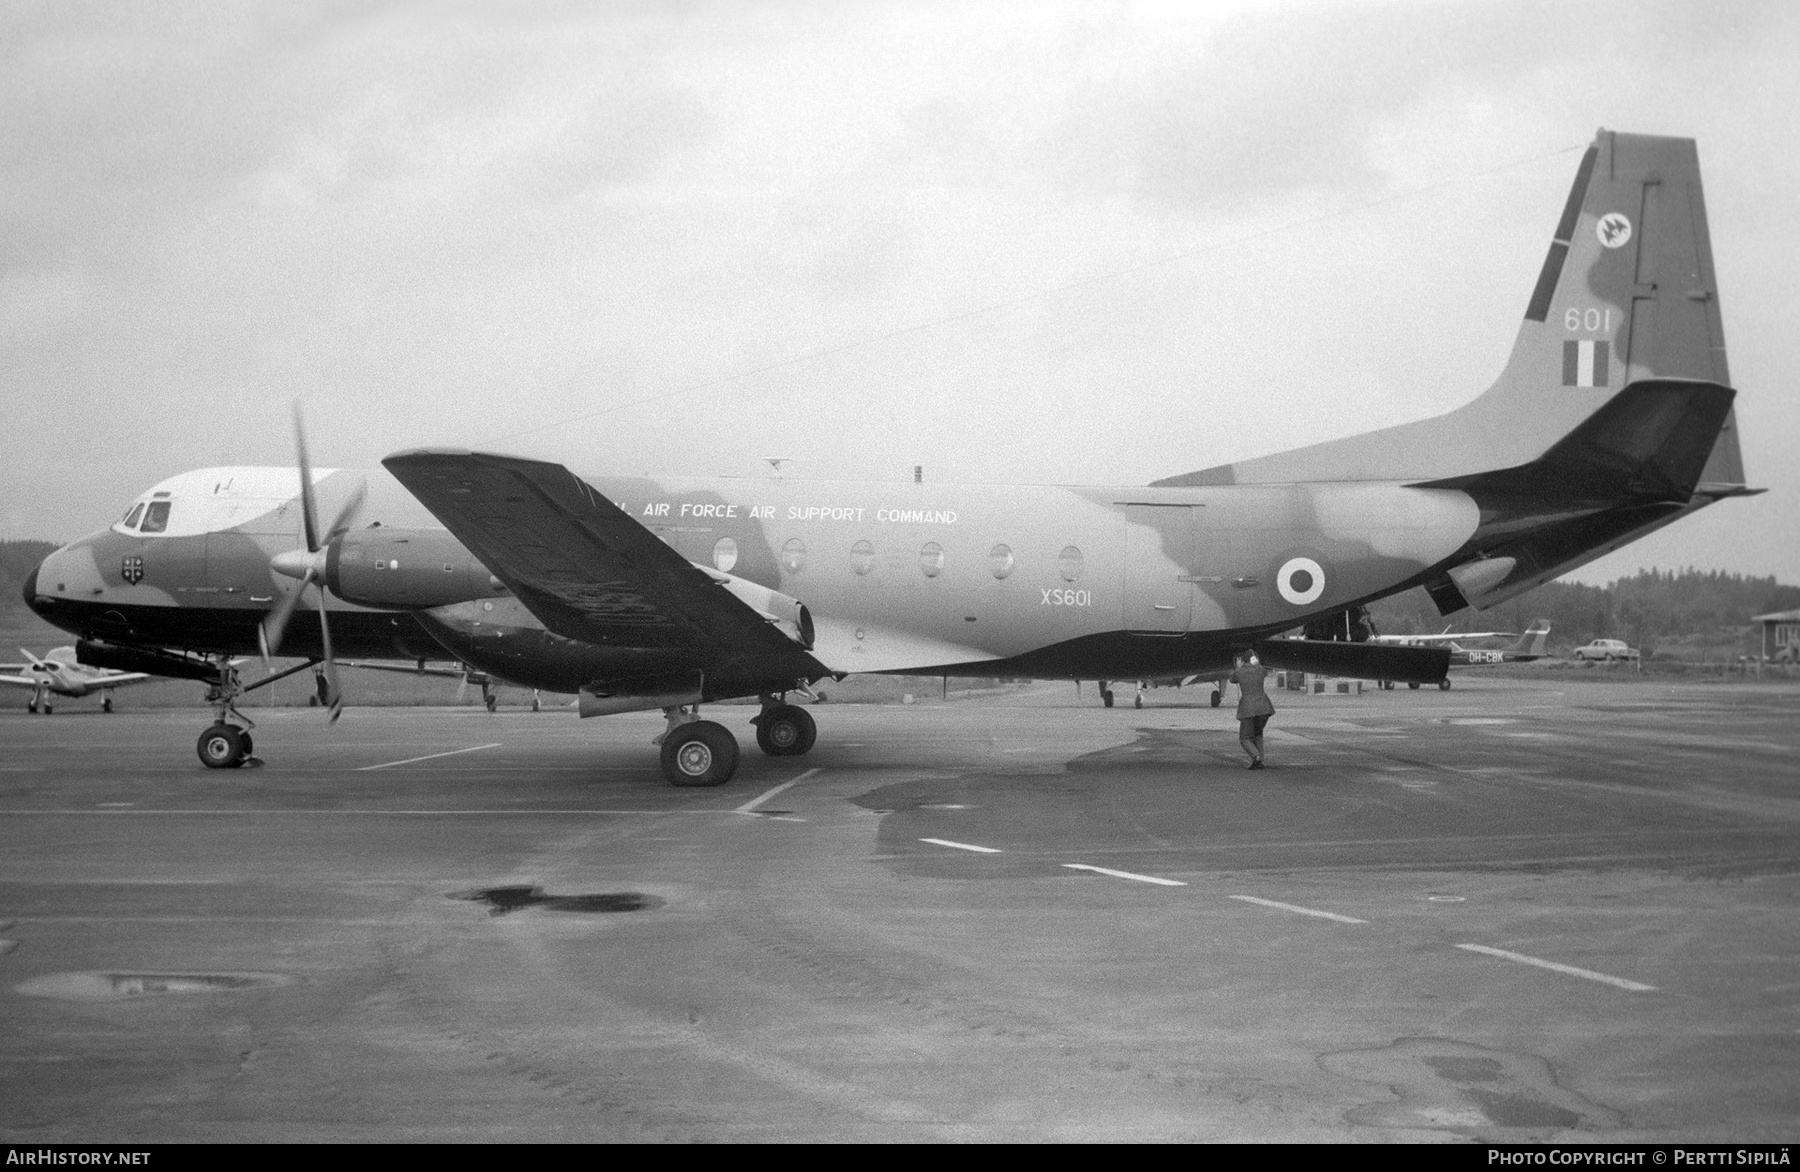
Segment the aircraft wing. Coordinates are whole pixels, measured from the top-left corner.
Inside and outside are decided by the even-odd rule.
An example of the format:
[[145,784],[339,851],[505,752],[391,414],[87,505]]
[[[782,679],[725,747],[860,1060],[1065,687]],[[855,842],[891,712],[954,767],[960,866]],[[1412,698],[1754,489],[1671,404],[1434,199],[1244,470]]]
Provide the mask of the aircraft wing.
[[569,638],[607,645],[689,652],[706,665],[709,674],[745,672],[771,678],[818,678],[828,670],[764,616],[741,601],[589,485],[556,463],[464,451],[422,450],[390,456],[382,462],[549,630]]
[[0,675],[0,684],[9,684],[17,686],[37,687],[41,686],[39,681],[27,676],[19,675]]
[[1453,643],[1458,640],[1469,640],[1515,636],[1516,632],[1458,632],[1450,633],[1407,635],[1386,635],[1376,636],[1368,641],[1386,645],[1423,645],[1439,643]]

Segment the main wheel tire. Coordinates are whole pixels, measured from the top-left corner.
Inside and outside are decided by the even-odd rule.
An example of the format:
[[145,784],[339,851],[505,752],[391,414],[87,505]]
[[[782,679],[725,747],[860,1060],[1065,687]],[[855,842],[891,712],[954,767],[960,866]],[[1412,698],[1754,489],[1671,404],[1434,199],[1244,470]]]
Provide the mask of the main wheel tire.
[[109,713],[113,711],[113,700],[109,697],[103,697],[102,707],[103,712]]
[[1101,694],[1104,707],[1113,708],[1115,701],[1114,693],[1110,690],[1103,690]]
[[42,711],[44,715],[49,715],[53,714],[53,707],[48,703],[43,705]]
[[30,702],[28,705],[28,714],[37,714],[38,710],[38,705],[34,702]]
[[738,763],[739,751],[737,741],[728,729],[712,721],[694,721],[679,726],[666,737],[661,748],[661,766],[667,780],[677,787],[712,787],[725,784],[732,776]]
[[1211,707],[1216,708],[1220,707],[1222,700],[1222,692],[1216,690],[1211,694],[1210,701]]
[[497,697],[491,695],[485,698],[485,704],[486,710],[490,713],[494,713],[497,709]]
[[1139,709],[1143,709],[1143,698],[1141,694],[1139,694],[1134,697],[1134,708]]
[[1409,682],[1407,687],[1411,690],[1418,690],[1421,685],[1417,682]]
[[767,708],[756,720],[756,737],[759,748],[768,756],[797,756],[806,753],[815,743],[817,734],[816,723],[809,713],[797,706],[783,704]]
[[229,725],[216,724],[203,731],[197,743],[197,752],[201,761],[206,767],[216,769],[239,767],[248,754],[249,738],[243,731]]
[[1445,678],[1438,683],[1440,690],[1446,691],[1450,690],[1452,683],[1451,679]]

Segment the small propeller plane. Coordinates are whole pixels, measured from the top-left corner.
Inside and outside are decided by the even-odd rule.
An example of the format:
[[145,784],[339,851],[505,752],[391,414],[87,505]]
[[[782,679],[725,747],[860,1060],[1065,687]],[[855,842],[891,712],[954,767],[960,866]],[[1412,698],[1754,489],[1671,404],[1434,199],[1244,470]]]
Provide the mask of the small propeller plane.
[[25,648],[20,649],[28,662],[0,664],[0,672],[20,674],[0,674],[0,683],[33,689],[27,704],[27,712],[49,715],[53,712],[51,696],[83,698],[99,693],[102,698],[102,711],[113,711],[112,689],[155,678],[144,672],[124,672],[92,667],[78,662],[76,647],[64,646],[53,649],[41,658]]
[[[1444,643],[1450,655],[1449,667],[1489,666],[1505,663],[1534,661],[1547,656],[1547,640],[1551,627],[1551,620],[1539,618],[1514,643],[1504,648],[1485,649],[1462,647],[1462,641],[1505,637],[1508,632],[1471,632],[1455,634],[1379,636],[1382,640],[1393,640],[1400,645],[1419,645],[1429,643]],[[1447,677],[1437,682],[1440,689],[1449,691],[1452,681]],[[1390,680],[1381,680],[1379,686],[1391,689],[1395,683]],[[1409,682],[1409,687],[1417,689],[1419,682]]]
[[[582,477],[553,462],[468,450],[416,450],[387,457],[384,468],[431,516],[408,524],[382,476],[312,469],[299,438],[299,469],[213,468],[169,479],[132,504],[120,523],[50,554],[23,586],[35,612],[76,635],[80,663],[203,680],[216,715],[197,747],[206,766],[237,766],[249,750],[249,724],[233,701],[285,673],[316,666],[337,712],[336,654],[409,660],[446,656],[516,685],[576,695],[581,716],[662,709],[661,769],[674,785],[722,785],[739,760],[735,734],[698,713],[702,703],[757,696],[756,741],[771,756],[804,754],[817,736],[813,717],[787,697],[849,672],[1117,680],[1219,675],[1247,647],[1271,667],[1419,683],[1445,680],[1450,649],[1275,636],[1418,586],[1446,613],[1491,607],[1721,499],[1746,494],[1696,149],[1691,140],[1601,131],[1582,157],[1504,370],[1484,394],[1438,417],[1135,486],[1057,487]],[[229,658],[258,651],[306,661],[246,685]]]

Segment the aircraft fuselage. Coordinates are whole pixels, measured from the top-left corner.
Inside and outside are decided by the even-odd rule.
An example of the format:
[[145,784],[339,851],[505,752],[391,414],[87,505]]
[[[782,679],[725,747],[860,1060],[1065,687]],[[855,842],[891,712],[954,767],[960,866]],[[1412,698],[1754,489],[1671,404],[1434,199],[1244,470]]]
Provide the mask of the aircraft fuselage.
[[[1387,483],[1105,488],[596,477],[588,483],[691,561],[767,587],[805,603],[816,623],[813,654],[833,671],[1125,678],[1193,671],[1224,662],[1233,645],[1295,626],[1309,616],[1402,588],[1464,546],[1479,525],[1479,509],[1465,493]],[[46,559],[25,592],[37,613],[84,638],[222,654],[253,654],[258,623],[293,582],[270,570],[271,557],[295,546],[292,495],[235,510],[218,506],[217,483],[252,470],[205,470],[166,482],[173,517],[191,522],[175,532],[143,533],[120,525],[77,541]],[[593,679],[653,675],[686,667],[680,655],[574,641],[554,634],[478,568],[444,531],[364,520],[346,542],[341,575],[361,602],[429,559],[429,572],[468,597],[428,609],[329,601],[333,637],[339,655],[414,658],[448,652],[502,679],[572,693]],[[319,655],[316,614],[303,605],[283,638],[282,655]],[[319,480],[321,492],[348,492],[355,473],[336,472]],[[292,470],[266,468],[253,478],[267,485],[295,482]]]

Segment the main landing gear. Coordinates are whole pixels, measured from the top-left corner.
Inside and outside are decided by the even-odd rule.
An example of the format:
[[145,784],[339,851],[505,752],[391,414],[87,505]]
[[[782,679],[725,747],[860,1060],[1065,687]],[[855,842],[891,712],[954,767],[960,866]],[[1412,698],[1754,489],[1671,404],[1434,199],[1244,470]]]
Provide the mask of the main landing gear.
[[764,697],[764,706],[761,712],[752,722],[757,728],[756,738],[759,747],[766,755],[774,757],[803,755],[813,747],[817,736],[816,722],[805,709],[786,703],[775,697]]
[[[699,717],[696,704],[663,709],[668,726],[659,738],[661,768],[668,783],[680,787],[714,787],[727,783],[735,772],[740,754],[737,738],[725,726]],[[753,719],[758,747],[768,756],[778,757],[803,755],[813,747],[817,736],[816,722],[805,709],[786,703],[784,696],[769,694],[762,696],[763,710]]]

